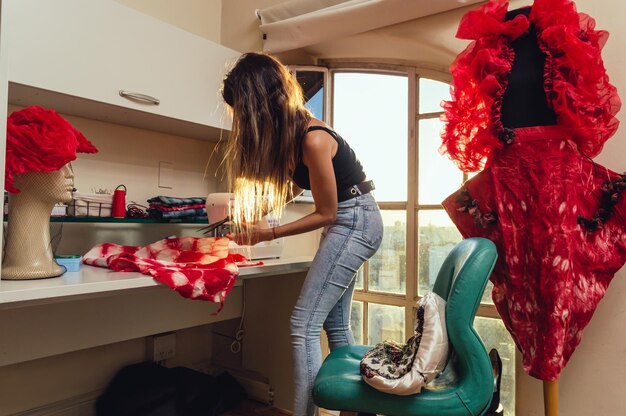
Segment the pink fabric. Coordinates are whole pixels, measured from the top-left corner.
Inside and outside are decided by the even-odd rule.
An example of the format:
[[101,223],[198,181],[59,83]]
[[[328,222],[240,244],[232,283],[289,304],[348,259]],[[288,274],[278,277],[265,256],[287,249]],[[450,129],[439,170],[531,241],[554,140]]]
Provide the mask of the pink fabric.
[[179,292],[184,297],[221,303],[218,313],[222,308],[225,297],[232,288],[239,273],[237,263],[247,261],[243,255],[228,253],[228,238],[206,238],[184,237],[161,240],[143,247],[133,246],[124,246],[110,243],[98,244],[82,257],[85,264],[102,267],[107,267],[114,271],[127,272],[138,272],[152,276],[156,280]]

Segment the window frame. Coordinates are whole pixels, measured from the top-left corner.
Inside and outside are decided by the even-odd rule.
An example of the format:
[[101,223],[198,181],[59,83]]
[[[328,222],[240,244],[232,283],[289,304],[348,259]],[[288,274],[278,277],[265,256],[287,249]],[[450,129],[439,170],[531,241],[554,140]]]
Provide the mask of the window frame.
[[[419,293],[418,258],[418,240],[417,232],[419,211],[442,210],[443,206],[435,204],[419,205],[418,200],[419,147],[418,145],[420,120],[438,118],[444,111],[419,114],[419,79],[425,78],[450,84],[452,80],[451,74],[442,70],[401,62],[374,62],[367,60],[354,59],[350,60],[323,60],[320,64],[329,69],[326,88],[328,93],[327,108],[327,119],[329,124],[333,126],[334,108],[334,75],[338,73],[364,73],[398,75],[406,76],[408,83],[407,146],[407,201],[377,201],[382,210],[404,210],[406,214],[406,287],[405,294],[399,294],[370,291],[368,287],[368,262],[363,267],[363,287],[355,290],[353,300],[362,302],[362,335],[365,343],[368,338],[368,304],[373,303],[404,307],[405,315],[405,334],[413,334],[413,318],[416,312],[416,304],[424,294]],[[501,319],[494,305],[481,303],[477,312],[478,317]],[[467,173],[463,173],[462,182],[468,179]]]

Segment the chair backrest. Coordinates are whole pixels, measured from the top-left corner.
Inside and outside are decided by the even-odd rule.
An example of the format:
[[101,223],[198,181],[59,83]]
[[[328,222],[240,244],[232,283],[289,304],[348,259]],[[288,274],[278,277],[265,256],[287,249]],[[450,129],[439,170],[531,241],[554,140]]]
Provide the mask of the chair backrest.
[[453,356],[454,370],[457,374],[459,384],[457,393],[463,401],[475,403],[478,396],[490,400],[493,390],[493,375],[489,356],[481,339],[473,327],[473,321],[489,277],[497,259],[496,247],[491,241],[483,238],[469,238],[458,243],[448,255],[439,272],[432,291],[447,300],[446,311],[447,330]]

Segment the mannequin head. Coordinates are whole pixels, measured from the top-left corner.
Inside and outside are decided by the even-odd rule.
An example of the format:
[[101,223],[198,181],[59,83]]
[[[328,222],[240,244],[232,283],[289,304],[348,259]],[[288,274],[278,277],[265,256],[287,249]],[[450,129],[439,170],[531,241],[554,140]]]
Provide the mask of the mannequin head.
[[9,193],[9,218],[7,226],[5,249],[2,264],[1,278],[12,280],[36,279],[60,276],[65,270],[54,261],[52,251],[49,220],[52,209],[57,202],[69,203],[72,199],[74,176],[70,162],[76,158],[77,152],[96,153],[97,149],[77,130],[66,120],[54,111],[32,106],[11,114],[7,121],[7,136],[5,174],[5,188]]
[[72,198],[72,192],[74,188],[74,176],[70,162],[58,170],[49,172],[30,172],[15,176],[14,181],[14,185],[24,194],[29,194],[30,197],[39,199],[43,202],[54,204],[58,202],[67,203],[71,202]]

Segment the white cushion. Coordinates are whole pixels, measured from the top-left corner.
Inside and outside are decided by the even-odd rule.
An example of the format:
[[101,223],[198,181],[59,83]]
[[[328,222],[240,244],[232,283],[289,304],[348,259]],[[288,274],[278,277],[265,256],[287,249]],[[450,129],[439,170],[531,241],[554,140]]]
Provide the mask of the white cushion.
[[360,364],[361,373],[365,382],[378,390],[391,394],[402,395],[409,395],[419,393],[424,385],[434,379],[444,368],[448,359],[449,349],[445,318],[446,301],[433,292],[429,292],[418,302],[415,322],[414,335],[404,344],[400,344],[393,341],[385,341],[376,345],[366,353]]

